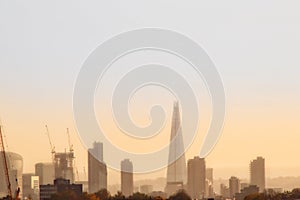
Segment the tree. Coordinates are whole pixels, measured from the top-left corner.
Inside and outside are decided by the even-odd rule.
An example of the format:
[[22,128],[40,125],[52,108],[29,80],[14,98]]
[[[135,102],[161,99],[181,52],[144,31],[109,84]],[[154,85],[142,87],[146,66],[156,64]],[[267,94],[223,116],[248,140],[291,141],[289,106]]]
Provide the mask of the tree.
[[176,194],[169,197],[169,200],[191,200],[191,197],[183,190],[181,190],[176,193]]
[[123,196],[122,192],[118,191],[117,194],[116,193],[112,199],[115,200],[122,200],[126,199],[124,195]]
[[147,200],[152,199],[145,194],[137,192],[138,193],[135,193],[127,199],[131,200]]
[[109,200],[111,196],[108,190],[106,189],[101,189],[101,190],[95,193],[96,197],[97,197],[101,200]]
[[81,198],[76,195],[73,191],[65,190],[67,191],[65,191],[52,195],[50,199],[53,200],[81,200]]

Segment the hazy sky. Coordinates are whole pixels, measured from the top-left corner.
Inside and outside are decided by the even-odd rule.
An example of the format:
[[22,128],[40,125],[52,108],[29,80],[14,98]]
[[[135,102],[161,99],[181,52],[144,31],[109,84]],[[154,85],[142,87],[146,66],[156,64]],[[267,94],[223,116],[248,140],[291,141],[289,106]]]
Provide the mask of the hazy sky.
[[[266,157],[267,176],[300,175],[299,147],[300,135],[299,121],[300,117],[300,61],[299,57],[300,47],[300,25],[299,1],[198,1],[177,1],[173,0],[155,1],[75,1],[27,1],[1,0],[0,5],[0,115],[4,128],[9,150],[20,153],[24,158],[24,172],[34,171],[34,163],[50,161],[50,149],[44,126],[48,124],[53,142],[59,152],[68,147],[66,128],[70,128],[72,141],[77,159],[76,164],[79,172],[83,172],[83,166],[87,168],[86,153],[77,135],[73,117],[72,104],[73,87],[82,64],[91,52],[100,44],[112,36],[125,31],[146,27],[158,27],[174,30],[189,36],[203,47],[214,62],[224,81],[227,105],[227,113],[223,135],[214,150],[207,158],[207,165],[215,168],[215,177],[226,177],[233,175],[248,177],[248,169],[249,161],[259,155]],[[188,159],[199,153],[200,148],[196,145],[187,155]],[[115,183],[117,176],[111,175],[108,182]],[[154,174],[158,176],[164,175],[164,170]]]

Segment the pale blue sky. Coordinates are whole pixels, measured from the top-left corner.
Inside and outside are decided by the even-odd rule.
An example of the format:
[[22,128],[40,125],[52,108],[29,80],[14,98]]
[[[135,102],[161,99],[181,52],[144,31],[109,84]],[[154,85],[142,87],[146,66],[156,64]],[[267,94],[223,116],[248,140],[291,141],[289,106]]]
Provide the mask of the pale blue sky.
[[[56,1],[29,1],[0,0],[0,116],[6,128],[6,133],[10,149],[23,154],[25,161],[25,171],[33,171],[32,162],[46,161],[50,158],[47,138],[43,135],[45,122],[53,129],[53,139],[58,147],[62,149],[67,145],[67,140],[55,139],[64,133],[67,126],[72,127],[75,138],[72,110],[72,97],[73,87],[81,66],[91,51],[104,41],[114,35],[129,30],[146,27],[158,27],[174,30],[189,36],[203,47],[216,65],[223,79],[227,97],[227,123],[229,128],[225,128],[219,145],[208,160],[212,166],[223,166],[224,163],[235,166],[243,166],[245,170],[244,177],[248,176],[248,162],[258,154],[265,156],[270,165],[286,167],[300,165],[294,158],[299,155],[299,151],[293,148],[299,139],[300,98],[300,61],[299,57],[300,47],[300,2],[296,0],[292,1],[263,1],[259,0],[247,1],[178,1],[174,0],[156,1]],[[225,160],[223,153],[230,153],[235,145],[245,141],[255,142],[252,137],[261,139],[266,142],[271,142],[270,146],[259,143],[257,150],[250,150],[251,146],[237,145],[237,149],[245,147],[244,155],[235,154]],[[41,155],[31,156],[35,147],[40,149]],[[270,172],[269,176],[284,175],[274,172]],[[84,159],[86,154],[78,153],[78,157]],[[79,171],[86,164],[79,163]],[[287,151],[278,152],[277,146]],[[74,144],[80,145],[78,139],[74,139]],[[262,122],[261,118],[267,121]],[[236,124],[240,125],[235,129]],[[287,158],[282,157],[287,154]]]

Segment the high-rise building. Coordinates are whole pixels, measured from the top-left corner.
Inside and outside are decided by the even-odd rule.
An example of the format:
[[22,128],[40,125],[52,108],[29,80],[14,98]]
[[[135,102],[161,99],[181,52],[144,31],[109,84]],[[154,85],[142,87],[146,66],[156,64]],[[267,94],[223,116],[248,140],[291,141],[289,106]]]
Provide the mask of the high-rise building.
[[97,192],[102,189],[107,189],[107,167],[103,160],[103,144],[98,142],[94,142],[93,147],[93,148],[88,150],[88,183],[89,193],[93,193]]
[[232,200],[235,196],[235,194],[240,192],[240,180],[236,177],[232,176],[229,180],[229,193],[231,199],[232,197]]
[[212,185],[213,183],[213,168],[206,168],[206,179],[210,182],[211,182]]
[[[14,196],[14,193],[17,189],[18,187],[22,188],[22,181],[23,165],[23,161],[22,157],[18,154],[11,152],[6,152],[6,155],[8,167],[8,171],[11,184],[11,188]],[[3,163],[3,158],[4,157],[0,156],[0,198],[8,195],[7,186],[7,184],[5,178],[4,167],[2,163]],[[22,191],[20,191],[20,197],[22,197]]]
[[55,178],[54,169],[54,164],[52,163],[37,163],[35,166],[35,175],[39,177],[40,186],[41,185],[43,185],[52,184]]
[[206,197],[211,198],[215,197],[214,196],[213,178],[213,168],[206,168],[206,190],[205,194],[206,192]]
[[75,179],[74,178],[74,168],[73,170],[74,162],[74,153],[72,152],[64,152],[62,153],[55,153],[54,158],[54,159],[55,179],[64,178],[62,179],[70,180],[71,183],[74,183]]
[[204,158],[195,157],[192,159],[188,160],[188,173],[187,188],[188,192],[192,199],[200,199],[204,197],[205,196],[206,184],[206,167]]
[[256,157],[258,158],[250,162],[250,184],[252,185],[256,185],[259,187],[259,191],[262,192],[265,190],[265,159],[261,157]]
[[23,181],[22,187],[23,199],[26,199],[39,200],[39,185],[40,185],[39,181],[39,177],[34,174],[30,174],[30,173],[28,174],[23,174],[22,179],[22,183]]
[[169,153],[169,164],[167,170],[167,183],[165,188],[165,192],[169,195],[171,195],[177,192],[178,190],[183,189],[183,187],[186,182],[186,163],[184,151],[184,148],[182,132],[181,119],[178,102],[174,102],[173,112],[171,130],[170,142]]
[[133,194],[133,165],[131,161],[128,159],[124,159],[126,160],[121,161],[121,191],[123,194],[123,195],[127,197]]

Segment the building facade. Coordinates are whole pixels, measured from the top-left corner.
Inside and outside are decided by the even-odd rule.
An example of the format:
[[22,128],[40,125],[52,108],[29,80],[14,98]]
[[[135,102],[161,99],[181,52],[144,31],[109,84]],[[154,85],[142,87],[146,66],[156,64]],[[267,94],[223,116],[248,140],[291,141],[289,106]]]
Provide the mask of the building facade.
[[74,178],[74,153],[72,152],[65,152],[61,153],[55,153],[54,156],[54,165],[55,179],[63,178],[64,179],[70,180],[71,183],[74,183],[75,179]]
[[256,185],[259,187],[259,191],[262,192],[265,190],[265,159],[261,157],[257,157],[257,159],[251,161],[250,164],[250,184],[252,185]]
[[240,192],[240,180],[236,177],[232,176],[229,180],[229,195],[231,199],[232,197],[232,200],[235,196],[235,194]]
[[98,142],[95,142],[92,149],[89,149],[88,154],[88,183],[89,193],[93,193],[97,192],[102,189],[107,189],[107,167],[103,160],[103,144]]
[[127,197],[133,194],[133,166],[132,162],[128,159],[124,159],[126,160],[121,161],[121,191],[123,194],[123,195]]
[[54,169],[54,164],[52,163],[37,163],[35,166],[35,175],[39,177],[40,186],[41,185],[43,185],[52,184],[55,178]]
[[187,189],[188,193],[191,197],[193,199],[200,199],[204,197],[205,197],[206,185],[206,166],[204,158],[195,157],[192,159],[188,160],[188,172]]
[[23,181],[22,187],[23,199],[26,199],[39,200],[39,185],[40,185],[39,181],[39,177],[34,174],[23,174],[22,179],[22,183]]
[[[18,187],[21,189],[22,189],[22,184],[23,164],[23,158],[18,154],[11,152],[6,152],[6,155],[8,167],[8,171],[11,185],[13,196]],[[4,167],[2,163],[3,163],[3,158],[4,157],[0,156],[0,199],[1,197],[5,197],[8,195],[7,188],[7,184],[5,178]],[[22,197],[22,191],[20,191],[20,197]]]

